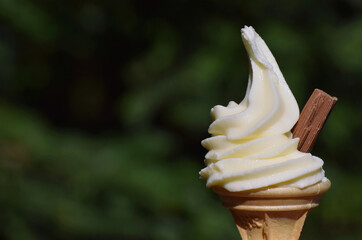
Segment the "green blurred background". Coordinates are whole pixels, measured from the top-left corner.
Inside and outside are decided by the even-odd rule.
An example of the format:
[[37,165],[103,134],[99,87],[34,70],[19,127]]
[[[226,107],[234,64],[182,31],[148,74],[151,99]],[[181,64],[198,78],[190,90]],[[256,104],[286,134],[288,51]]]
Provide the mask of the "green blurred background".
[[251,24],[264,39],[276,58],[284,75],[300,106],[304,105],[315,87],[340,98],[323,131],[313,153],[325,160],[325,170],[333,185],[324,197],[321,204],[308,218],[301,239],[362,239],[361,137],[362,43],[362,2],[357,0],[307,1],[213,1],[160,1],[92,1],[0,0],[0,238],[12,240],[114,239],[135,240],[151,239],[164,240],[191,239],[240,239],[229,213],[221,205],[219,200],[198,177],[206,151],[200,146],[200,141],[208,136],[209,109],[217,104],[226,104],[231,100],[240,101],[244,96],[248,74],[247,58],[240,36],[240,27]]

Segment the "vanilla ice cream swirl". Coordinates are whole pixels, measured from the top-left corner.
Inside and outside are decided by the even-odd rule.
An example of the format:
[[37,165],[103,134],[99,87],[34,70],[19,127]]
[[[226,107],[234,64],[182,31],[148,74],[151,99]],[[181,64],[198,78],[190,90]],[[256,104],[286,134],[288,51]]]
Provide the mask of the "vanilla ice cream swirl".
[[225,107],[218,105],[211,109],[211,116],[213,121],[209,128],[209,132],[212,136],[202,141],[202,145],[209,151],[205,157],[206,167],[200,171],[201,178],[206,179],[208,187],[219,186],[231,191],[243,191],[268,187],[291,186],[303,188],[324,180],[323,162],[320,158],[313,156],[309,153],[303,153],[297,150],[298,138],[292,138],[291,130],[299,118],[299,109],[297,103],[284,78],[272,54],[263,40],[252,27],[244,27],[241,31],[244,44],[250,60],[250,70],[248,84],[245,98],[238,104],[232,101]]

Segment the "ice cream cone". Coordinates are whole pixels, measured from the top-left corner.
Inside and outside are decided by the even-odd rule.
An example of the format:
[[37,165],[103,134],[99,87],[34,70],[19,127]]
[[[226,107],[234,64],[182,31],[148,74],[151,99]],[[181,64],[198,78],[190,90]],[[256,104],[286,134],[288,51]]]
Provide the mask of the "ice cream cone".
[[291,187],[280,187],[261,190],[257,191],[241,192],[230,192],[222,188],[216,187],[212,188],[220,197],[224,206],[229,209],[236,223],[238,229],[243,240],[298,240],[307,214],[311,209],[319,205],[319,201],[323,193],[327,191],[331,185],[330,180],[326,179],[324,181],[306,188],[302,189]]

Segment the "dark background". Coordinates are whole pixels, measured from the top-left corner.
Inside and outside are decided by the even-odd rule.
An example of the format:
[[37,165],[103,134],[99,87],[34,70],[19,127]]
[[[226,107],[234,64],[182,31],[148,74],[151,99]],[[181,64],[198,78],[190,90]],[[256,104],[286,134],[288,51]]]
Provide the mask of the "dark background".
[[245,92],[248,74],[248,61],[240,36],[240,27],[252,25],[269,46],[300,106],[304,105],[315,87],[340,98],[315,147],[314,154],[325,160],[326,176],[332,180],[332,187],[325,195],[320,206],[313,211],[308,218],[301,239],[362,239],[361,143],[362,19],[361,12],[362,2],[357,0],[305,1],[214,1],[126,1],[59,1],[1,0],[0,8],[0,238],[12,240],[115,239],[133,240],[154,239],[160,240],[195,239],[240,239],[231,217],[219,200],[198,177],[206,151],[200,146],[200,141],[208,136],[209,110],[216,104],[227,104],[229,100],[241,101]]

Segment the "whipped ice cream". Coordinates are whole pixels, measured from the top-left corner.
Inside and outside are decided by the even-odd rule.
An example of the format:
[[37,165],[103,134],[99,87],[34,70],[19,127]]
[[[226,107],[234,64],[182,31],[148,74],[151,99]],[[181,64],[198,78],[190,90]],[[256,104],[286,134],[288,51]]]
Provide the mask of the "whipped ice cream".
[[242,39],[250,60],[250,71],[246,95],[239,104],[232,101],[226,106],[218,105],[211,109],[211,116],[213,121],[209,128],[210,137],[202,141],[202,145],[209,151],[205,157],[206,167],[200,171],[201,178],[207,180],[207,187],[220,186],[231,192],[238,191],[244,191],[269,187],[289,186],[304,188],[325,180],[322,160],[308,153],[304,153],[297,150],[299,138],[292,138],[291,130],[299,118],[299,109],[297,103],[284,78],[272,54],[263,40],[252,27],[244,27],[241,31]]

